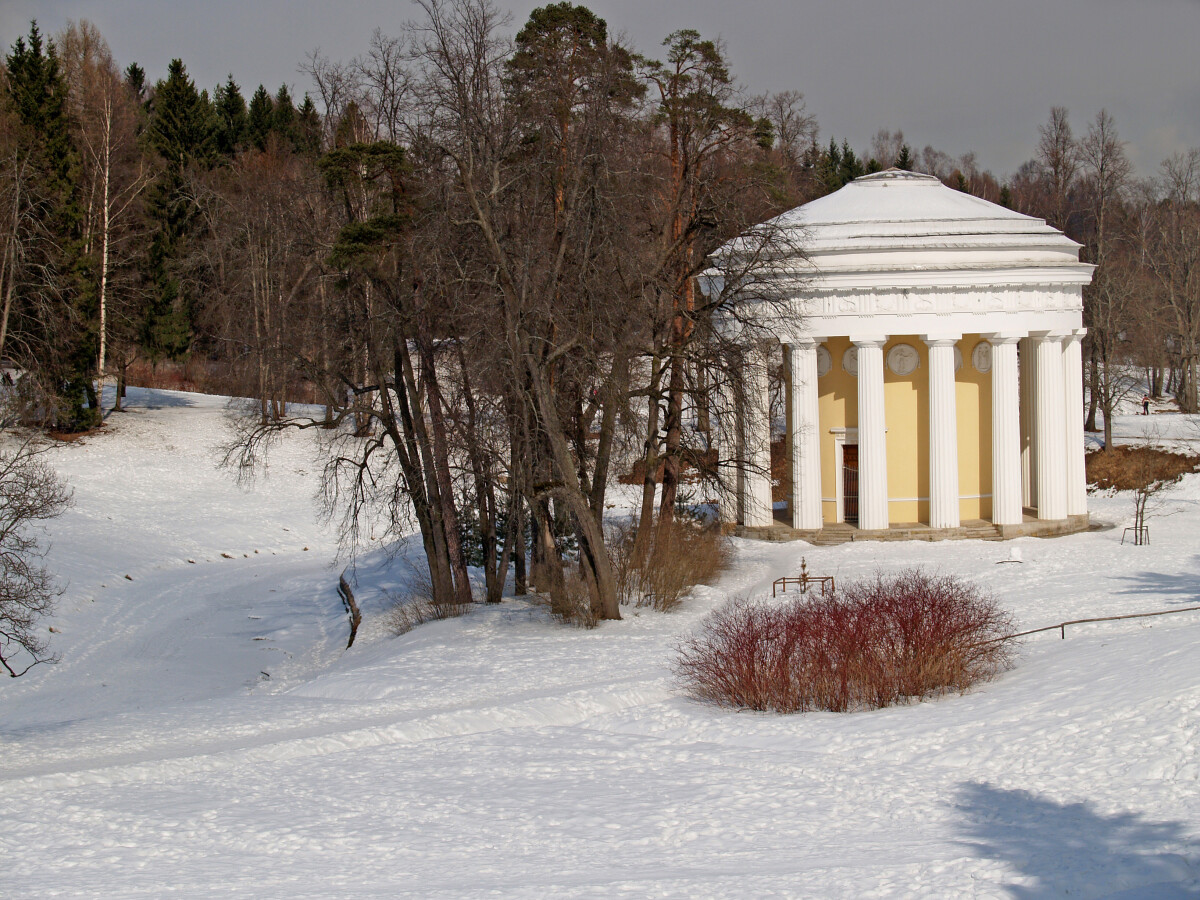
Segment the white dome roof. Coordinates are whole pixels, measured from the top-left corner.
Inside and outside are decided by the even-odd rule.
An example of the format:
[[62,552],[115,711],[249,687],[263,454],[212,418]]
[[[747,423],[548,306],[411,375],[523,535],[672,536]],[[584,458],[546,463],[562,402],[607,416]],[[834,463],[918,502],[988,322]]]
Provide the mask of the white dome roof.
[[865,333],[866,329],[893,334],[932,332],[940,328],[956,332],[989,332],[1012,328],[1024,331],[1078,328],[1081,324],[1082,286],[1090,282],[1093,266],[1079,261],[1080,245],[1043,221],[947,187],[933,176],[893,169],[858,178],[835,192],[780,215],[726,246],[716,269],[707,274],[713,289],[720,289],[725,277],[758,256],[766,266],[755,273],[746,300],[765,289],[791,297],[811,334]]
[[[1038,218],[1030,217],[943,185],[937,177],[895,169],[891,169],[856,179],[835,192],[783,214],[766,223],[766,228],[778,227],[794,236],[818,270],[839,269],[837,257],[852,251],[905,251],[905,259],[893,261],[904,268],[933,262],[913,255],[914,250],[994,250],[986,262],[998,266],[1078,262],[1079,245]],[[963,261],[978,266],[982,258]]]
[[812,224],[848,224],[874,222],[970,221],[990,219],[1008,219],[1036,222],[1040,221],[965,193],[948,188],[934,176],[894,168],[859,177],[839,190],[782,215],[781,220],[800,214],[805,222]]

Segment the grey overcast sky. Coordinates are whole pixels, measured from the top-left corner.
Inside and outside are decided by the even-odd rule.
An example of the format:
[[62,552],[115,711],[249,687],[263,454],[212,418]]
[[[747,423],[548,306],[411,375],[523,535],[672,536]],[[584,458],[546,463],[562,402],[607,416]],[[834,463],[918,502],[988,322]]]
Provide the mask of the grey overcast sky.
[[[1151,174],[1165,156],[1200,144],[1200,0],[838,0],[832,3],[809,0],[594,0],[586,4],[607,20],[611,34],[624,33],[639,51],[654,57],[667,33],[686,26],[725,41],[735,77],[752,93],[799,89],[818,120],[824,142],[832,135],[864,150],[878,128],[901,129],[915,149],[930,144],[954,156],[974,150],[981,165],[1003,177],[1034,153],[1038,128],[1054,105],[1067,106],[1077,135],[1102,107],[1110,111],[1140,173]],[[137,60],[154,80],[164,76],[169,59],[180,56],[198,85],[211,88],[232,73],[247,95],[261,82],[273,90],[286,81],[301,96],[308,86],[296,67],[313,47],[338,60],[362,53],[375,26],[392,33],[419,11],[406,0],[187,0],[0,0],[0,40],[7,49],[35,17],[45,33],[56,33],[70,19],[89,19],[100,28],[121,65]],[[513,12],[513,32],[538,2],[497,0]]]

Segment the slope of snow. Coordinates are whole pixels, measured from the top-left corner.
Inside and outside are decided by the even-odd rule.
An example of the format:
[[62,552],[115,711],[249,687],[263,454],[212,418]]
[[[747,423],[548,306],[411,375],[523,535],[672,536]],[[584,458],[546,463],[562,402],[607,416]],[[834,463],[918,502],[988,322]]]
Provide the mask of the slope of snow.
[[[70,580],[54,623],[61,662],[0,686],[0,894],[6,897],[84,896],[373,897],[1188,897],[1200,894],[1200,613],[1077,627],[1028,639],[1013,670],[971,694],[877,712],[779,717],[716,710],[684,698],[671,676],[674,646],[712,608],[734,595],[769,595],[771,580],[799,568],[843,578],[916,563],[978,580],[999,595],[1023,628],[1082,617],[1200,605],[1200,475],[1172,488],[1147,548],[1118,543],[1133,509],[1129,496],[1092,497],[1093,521],[1115,527],[1049,541],[849,544],[834,549],[737,541],[733,569],[670,616],[629,610],[625,620],[589,632],[556,625],[539,606],[519,599],[390,638],[373,618],[381,587],[402,583],[409,564],[367,551],[357,582],[369,615],[359,643],[344,652],[348,625],[336,594],[335,535],[313,518],[318,467],[311,437],[286,441],[271,458],[270,476],[245,490],[212,464],[223,430],[222,401],[193,395],[139,391],[136,411],[110,418],[108,432],[54,450],[53,462],[75,487],[76,506],[53,526],[52,564]],[[1129,416],[1114,423],[1127,438],[1146,425]],[[1164,415],[1182,440],[1189,422]]]

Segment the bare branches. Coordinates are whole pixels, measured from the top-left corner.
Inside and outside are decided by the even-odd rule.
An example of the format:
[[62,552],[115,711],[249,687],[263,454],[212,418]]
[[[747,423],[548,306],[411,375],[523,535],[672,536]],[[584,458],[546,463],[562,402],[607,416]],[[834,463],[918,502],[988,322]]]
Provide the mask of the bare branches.
[[0,452],[0,664],[10,677],[18,677],[35,664],[51,661],[47,642],[38,628],[41,619],[50,614],[59,591],[52,575],[40,563],[47,551],[40,541],[39,525],[61,514],[71,503],[70,492],[55,472],[38,457],[43,449],[27,441],[10,450]]

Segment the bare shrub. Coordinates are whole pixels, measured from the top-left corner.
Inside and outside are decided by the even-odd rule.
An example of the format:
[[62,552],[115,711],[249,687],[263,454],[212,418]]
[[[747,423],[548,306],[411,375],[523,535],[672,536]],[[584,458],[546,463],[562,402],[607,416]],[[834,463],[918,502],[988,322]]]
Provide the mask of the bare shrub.
[[419,625],[429,622],[459,617],[468,613],[473,604],[454,602],[440,602],[434,600],[431,582],[426,572],[419,571],[412,577],[405,591],[388,594],[390,604],[383,616],[385,627],[396,636],[406,634]]
[[792,712],[823,710],[837,712],[877,708],[954,691],[961,692],[1003,670],[1011,660],[1007,639],[1013,624],[993,598],[973,584],[951,576],[931,575],[916,568],[843,585],[835,595],[777,605],[738,599],[711,614],[696,633],[681,645],[675,671],[687,691],[697,698],[723,705],[763,711]]
[[616,525],[611,530],[609,544],[617,583],[618,595],[622,604],[668,611],[677,607],[684,597],[696,584],[711,583],[728,565],[729,543],[716,526],[676,517],[655,527],[648,545],[639,545],[635,526],[630,523]]

